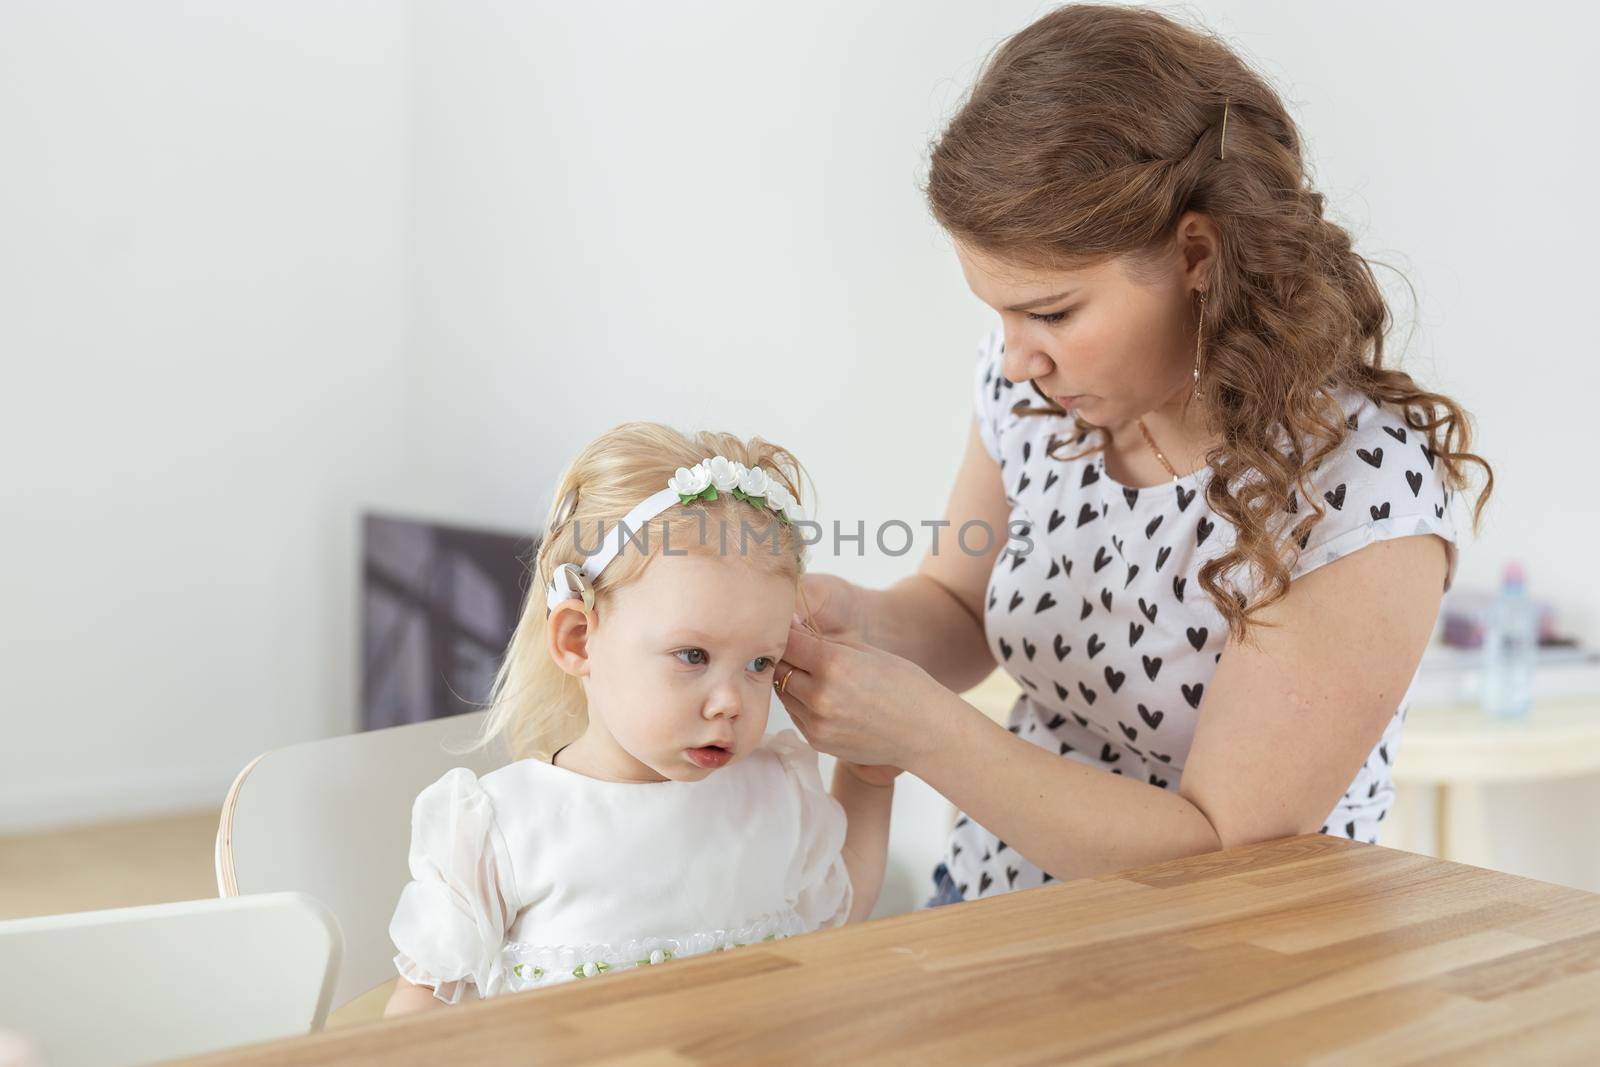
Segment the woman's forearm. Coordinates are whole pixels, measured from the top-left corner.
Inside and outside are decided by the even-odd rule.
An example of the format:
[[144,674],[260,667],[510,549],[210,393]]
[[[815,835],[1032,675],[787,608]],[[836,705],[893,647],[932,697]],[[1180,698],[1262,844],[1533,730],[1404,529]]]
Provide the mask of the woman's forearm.
[[1221,841],[1204,812],[1178,794],[1070,760],[1018,738],[953,695],[944,696],[945,704],[934,713],[940,729],[926,731],[926,742],[910,755],[905,767],[1018,852],[1057,879],[1087,877],[1221,849]]
[[917,664],[948,689],[961,693],[983,681],[993,670],[996,664],[986,642],[983,627],[950,591],[925,574],[913,574],[885,589],[866,591],[865,639],[869,643]]

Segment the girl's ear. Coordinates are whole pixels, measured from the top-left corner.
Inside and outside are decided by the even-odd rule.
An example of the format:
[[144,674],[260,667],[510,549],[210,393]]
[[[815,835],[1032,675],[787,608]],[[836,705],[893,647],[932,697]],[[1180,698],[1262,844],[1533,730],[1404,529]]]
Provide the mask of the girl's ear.
[[577,677],[586,677],[589,673],[589,661],[587,643],[594,624],[593,615],[584,609],[581,601],[574,599],[558,603],[547,621],[547,643],[550,657],[565,673]]

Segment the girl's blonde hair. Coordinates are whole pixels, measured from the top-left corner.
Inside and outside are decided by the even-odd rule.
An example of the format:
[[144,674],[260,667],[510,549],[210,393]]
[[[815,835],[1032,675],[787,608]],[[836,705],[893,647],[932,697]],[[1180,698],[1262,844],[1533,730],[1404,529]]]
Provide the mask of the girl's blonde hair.
[[[489,699],[489,711],[477,747],[501,742],[512,759],[546,759],[588,727],[586,698],[579,680],[563,671],[548,654],[546,592],[556,569],[564,563],[583,564],[602,542],[614,543],[619,522],[641,501],[665,487],[676,471],[718,454],[752,468],[759,466],[799,500],[804,470],[790,451],[758,437],[745,441],[728,433],[704,432],[687,435],[665,425],[636,421],[619,425],[591,442],[566,468],[555,487],[550,513],[531,569],[530,584],[521,615],[496,676]],[[594,583],[595,613],[601,615],[617,590],[642,576],[665,542],[674,554],[739,553],[747,563],[765,573],[798,578],[804,568],[805,543],[796,528],[769,511],[723,493],[716,500],[674,505],[646,523],[648,534],[635,534]]]

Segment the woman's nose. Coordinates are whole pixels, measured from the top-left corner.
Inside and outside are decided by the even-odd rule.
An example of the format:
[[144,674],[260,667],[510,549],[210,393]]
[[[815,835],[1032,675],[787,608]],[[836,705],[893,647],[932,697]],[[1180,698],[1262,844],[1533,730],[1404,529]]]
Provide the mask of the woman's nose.
[[1054,361],[1036,347],[1029,345],[1026,337],[1007,329],[1003,343],[1002,372],[1008,380],[1019,383],[1047,376],[1054,368]]

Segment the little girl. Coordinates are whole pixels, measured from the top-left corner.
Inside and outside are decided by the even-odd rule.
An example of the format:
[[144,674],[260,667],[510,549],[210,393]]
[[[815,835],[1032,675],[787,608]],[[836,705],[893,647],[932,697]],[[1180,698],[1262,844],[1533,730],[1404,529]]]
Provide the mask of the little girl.
[[385,1014],[459,1002],[469,986],[480,999],[836,926],[869,914],[883,880],[892,789],[890,770],[838,764],[831,797],[822,787],[815,753],[792,730],[764,737],[778,663],[788,639],[805,545],[797,530],[800,466],[787,449],[710,432],[688,437],[656,423],[626,423],[592,441],[563,473],[534,567],[535,580],[495,683],[482,743],[504,740],[515,761],[481,779],[458,767],[424,790],[414,803],[410,871],[390,927],[400,979]]

